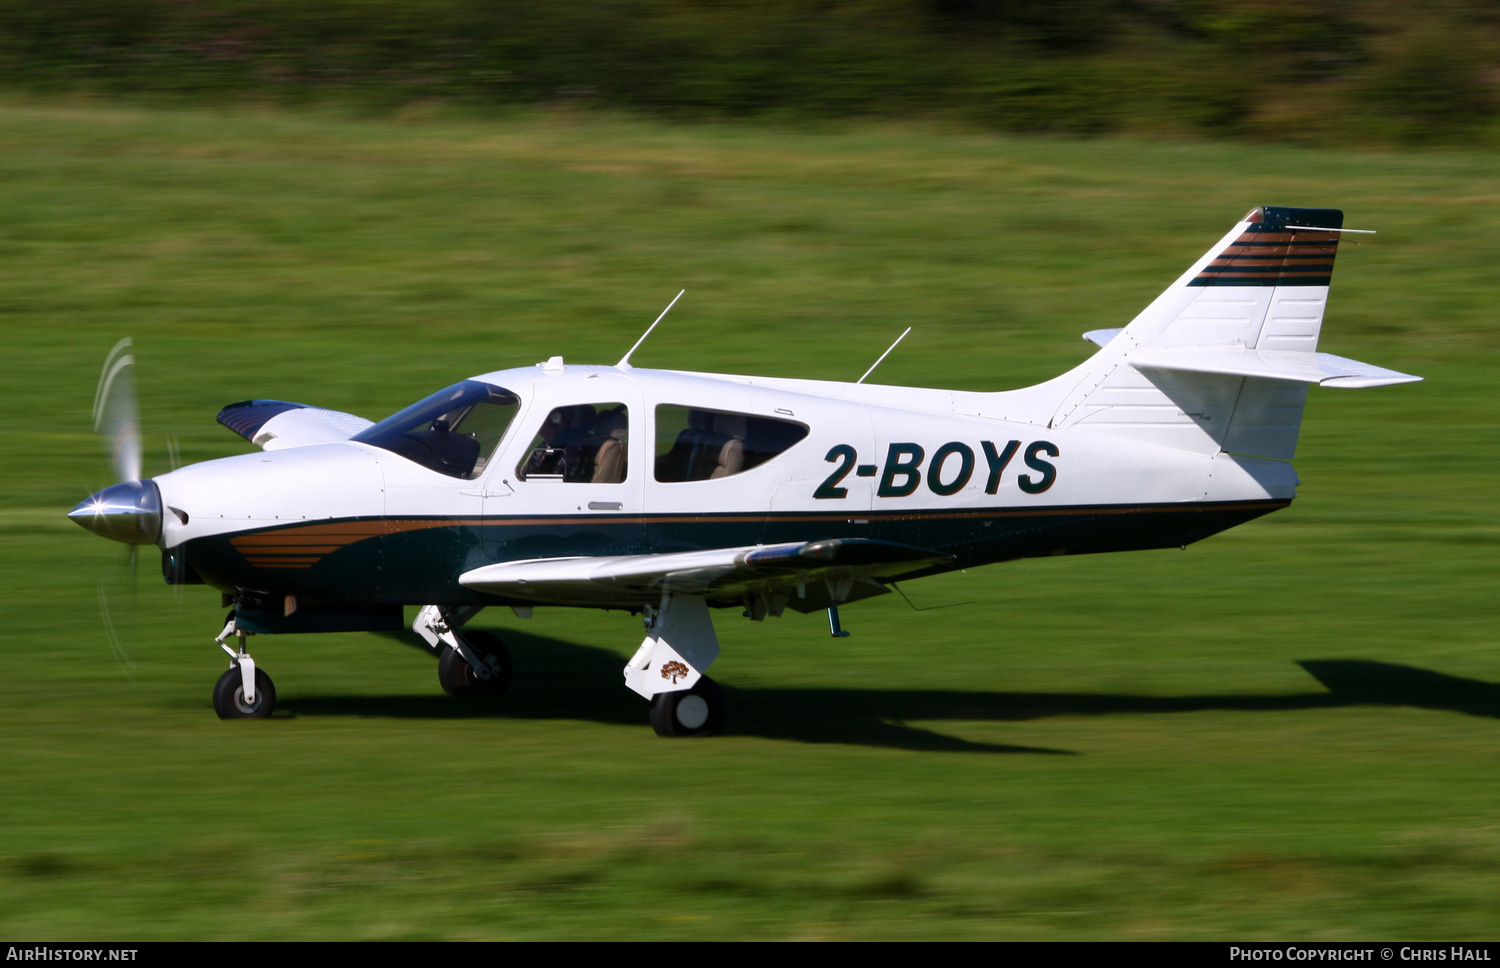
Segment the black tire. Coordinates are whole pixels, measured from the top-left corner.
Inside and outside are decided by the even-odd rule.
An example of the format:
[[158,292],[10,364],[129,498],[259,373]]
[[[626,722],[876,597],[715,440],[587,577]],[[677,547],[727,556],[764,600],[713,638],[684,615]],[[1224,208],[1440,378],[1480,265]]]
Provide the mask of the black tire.
[[242,673],[238,664],[234,664],[219,679],[214,688],[213,701],[215,710],[220,720],[243,719],[262,719],[270,717],[276,702],[276,695],[274,685],[270,677],[260,668],[255,669],[255,701],[252,705],[245,702]]
[[445,648],[439,659],[438,675],[441,686],[448,694],[501,695],[508,689],[513,671],[513,661],[507,647],[498,637],[488,632],[476,631],[464,633],[464,638],[473,650],[496,661],[489,677],[485,678],[468,663],[456,649]]
[[690,690],[659,693],[653,700],[650,721],[658,737],[692,737],[717,735],[723,727],[727,716],[727,704],[718,683],[704,675]]

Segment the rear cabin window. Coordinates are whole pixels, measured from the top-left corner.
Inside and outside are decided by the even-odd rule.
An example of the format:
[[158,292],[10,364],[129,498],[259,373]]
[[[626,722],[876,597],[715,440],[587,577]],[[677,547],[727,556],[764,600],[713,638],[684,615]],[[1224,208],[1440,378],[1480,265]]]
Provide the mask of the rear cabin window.
[[576,483],[622,483],[627,474],[628,416],[627,406],[619,403],[565,405],[552,410],[537,430],[530,447],[517,468],[517,476],[524,481],[546,481]]
[[677,405],[661,405],[656,408],[656,438],[655,479],[663,484],[724,478],[749,470],[779,455],[807,436],[809,428],[797,422],[769,417]]

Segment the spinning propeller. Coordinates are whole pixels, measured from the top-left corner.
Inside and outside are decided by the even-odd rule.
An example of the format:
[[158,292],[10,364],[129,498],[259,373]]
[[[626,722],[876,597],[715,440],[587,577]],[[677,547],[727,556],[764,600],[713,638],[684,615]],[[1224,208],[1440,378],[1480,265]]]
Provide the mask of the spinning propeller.
[[[96,433],[100,435],[112,465],[115,482],[79,503],[67,516],[91,532],[125,544],[125,559],[112,575],[99,580],[98,601],[106,638],[115,660],[129,676],[136,665],[126,651],[117,632],[113,602],[123,581],[127,588],[126,626],[134,625],[138,546],[160,543],[163,503],[155,481],[141,478],[143,450],[133,372],[132,339],[123,338],[113,347],[106,359],[97,388],[93,408]],[[185,581],[186,567],[177,555],[163,554],[163,571],[169,585]],[[170,469],[175,470],[179,463],[175,438],[167,438]]]
[[132,369],[134,364],[129,337],[115,345],[105,362],[94,404],[95,429],[103,438],[118,482],[92,495],[77,505],[68,516],[81,526],[103,537],[133,545],[157,543],[161,530],[162,506],[159,491],[152,480],[140,480],[142,448]]

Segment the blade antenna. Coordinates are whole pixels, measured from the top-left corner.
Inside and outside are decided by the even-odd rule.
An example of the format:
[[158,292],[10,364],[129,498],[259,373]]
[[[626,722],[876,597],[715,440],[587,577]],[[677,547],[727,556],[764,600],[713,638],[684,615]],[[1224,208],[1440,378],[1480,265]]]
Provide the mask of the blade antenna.
[[874,363],[855,383],[860,385],[865,380],[911,331],[912,327],[909,326]]
[[616,365],[617,368],[628,369],[630,357],[642,344],[685,292],[685,289],[680,291],[657,318]]

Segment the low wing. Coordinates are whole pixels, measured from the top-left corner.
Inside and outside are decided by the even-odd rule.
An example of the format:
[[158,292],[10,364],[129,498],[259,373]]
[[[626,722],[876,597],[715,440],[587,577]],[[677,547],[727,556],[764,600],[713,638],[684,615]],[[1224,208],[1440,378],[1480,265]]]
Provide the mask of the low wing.
[[703,597],[714,605],[762,602],[775,615],[786,605],[805,613],[886,592],[885,584],[921,572],[941,570],[953,562],[952,556],[928,549],[869,539],[831,539],[819,541],[747,546],[675,553],[616,556],[532,559],[488,565],[463,574],[458,581],[467,588],[509,599],[545,604],[627,607],[658,604],[664,592]]
[[273,400],[251,400],[227,405],[217,415],[217,421],[264,450],[272,450],[346,440],[372,425],[371,421],[347,413],[311,407],[305,404]]

